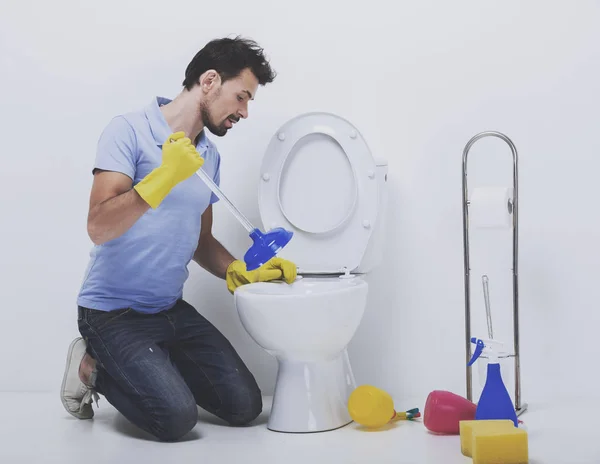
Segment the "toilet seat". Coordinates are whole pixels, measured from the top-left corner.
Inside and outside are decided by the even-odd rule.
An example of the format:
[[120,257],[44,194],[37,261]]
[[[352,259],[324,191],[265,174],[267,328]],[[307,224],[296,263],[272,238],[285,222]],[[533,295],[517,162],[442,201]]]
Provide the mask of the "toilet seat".
[[294,233],[292,240],[278,255],[290,260],[298,266],[300,274],[335,274],[356,269],[360,263],[376,223],[378,211],[378,184],[376,178],[376,164],[366,143],[357,129],[345,119],[331,113],[313,112],[298,116],[285,123],[273,136],[263,158],[259,188],[259,209],[264,228],[284,227]]

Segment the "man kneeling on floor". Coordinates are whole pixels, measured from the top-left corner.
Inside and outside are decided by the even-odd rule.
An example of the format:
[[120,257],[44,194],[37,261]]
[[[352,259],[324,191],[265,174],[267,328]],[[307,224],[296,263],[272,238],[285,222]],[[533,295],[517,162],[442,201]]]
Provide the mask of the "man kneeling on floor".
[[240,285],[270,279],[274,273],[264,271],[278,269],[287,283],[296,279],[296,264],[276,257],[257,270],[247,271],[244,262],[236,259],[212,236],[212,204],[218,200],[195,173],[201,166],[218,184],[220,176],[220,156],[215,145],[206,137],[206,129],[216,136],[224,136],[240,118],[248,117],[248,102],[254,98],[257,88],[273,81],[274,73],[257,44],[250,40],[236,38],[210,41],[190,62],[185,73],[184,88],[174,100],[158,97],[141,110],[115,117],[104,130],[98,143],[88,218],[88,233],[95,244],[78,299],[78,327],[82,336],[70,344],[61,391],[62,402],[68,412],[79,419],[93,418],[92,401],[101,394],[132,423],[162,441],[175,441],[187,434],[198,421],[197,405],[233,425],[244,425],[255,419],[262,411],[261,393],[255,379],[227,339],[208,321],[181,297],[188,274],[187,265],[193,260],[209,272],[225,280],[230,293]]

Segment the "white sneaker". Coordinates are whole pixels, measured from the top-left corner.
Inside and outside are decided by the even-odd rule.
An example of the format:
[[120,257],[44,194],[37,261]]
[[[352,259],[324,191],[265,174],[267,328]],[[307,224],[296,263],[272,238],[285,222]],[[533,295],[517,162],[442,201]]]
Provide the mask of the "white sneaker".
[[83,383],[79,376],[79,368],[82,360],[86,353],[86,343],[80,336],[70,344],[67,356],[66,365],[60,393],[63,405],[68,412],[75,417],[81,419],[90,419],[95,415],[91,404],[95,399],[97,405],[99,399],[98,395],[94,390]]

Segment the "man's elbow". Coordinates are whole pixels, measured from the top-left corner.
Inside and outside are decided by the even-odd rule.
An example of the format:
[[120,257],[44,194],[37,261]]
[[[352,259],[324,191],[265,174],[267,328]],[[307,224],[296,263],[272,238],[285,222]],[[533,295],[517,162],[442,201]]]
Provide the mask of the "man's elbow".
[[107,240],[105,234],[95,221],[91,219],[88,219],[87,224],[87,232],[89,237],[94,244],[95,245],[100,245],[104,244]]

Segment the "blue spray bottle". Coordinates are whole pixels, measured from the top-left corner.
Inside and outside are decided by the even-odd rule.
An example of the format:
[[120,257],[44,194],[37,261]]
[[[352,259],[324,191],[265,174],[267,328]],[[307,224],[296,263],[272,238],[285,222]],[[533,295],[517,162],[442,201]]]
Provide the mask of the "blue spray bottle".
[[485,353],[488,359],[486,382],[484,387],[476,409],[476,420],[508,419],[513,421],[516,427],[518,427],[518,421],[512,401],[502,379],[498,357],[494,349],[495,346],[502,350],[502,343],[493,340],[479,339],[473,337],[470,341],[476,345],[476,349],[471,359],[468,364],[469,367],[480,357],[482,353]]

